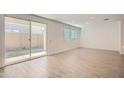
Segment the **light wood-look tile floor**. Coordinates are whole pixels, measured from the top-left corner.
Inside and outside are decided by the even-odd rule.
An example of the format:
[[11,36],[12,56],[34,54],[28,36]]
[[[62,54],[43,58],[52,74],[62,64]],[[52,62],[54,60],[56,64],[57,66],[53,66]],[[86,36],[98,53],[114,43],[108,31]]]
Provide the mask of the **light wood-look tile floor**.
[[78,49],[77,49],[61,53],[51,56],[47,56],[29,61],[13,65],[0,69],[0,77],[2,78],[6,77],[5,78],[43,78],[79,78],[97,78],[101,77],[106,78],[111,77],[109,78],[124,77],[124,56],[119,54],[118,52],[101,50],[89,49],[84,48],[80,48]]

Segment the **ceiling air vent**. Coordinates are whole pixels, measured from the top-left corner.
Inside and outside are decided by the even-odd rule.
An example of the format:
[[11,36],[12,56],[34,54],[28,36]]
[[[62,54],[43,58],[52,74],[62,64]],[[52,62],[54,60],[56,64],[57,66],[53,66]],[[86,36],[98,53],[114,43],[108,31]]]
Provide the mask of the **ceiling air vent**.
[[107,21],[111,19],[105,18],[104,21]]

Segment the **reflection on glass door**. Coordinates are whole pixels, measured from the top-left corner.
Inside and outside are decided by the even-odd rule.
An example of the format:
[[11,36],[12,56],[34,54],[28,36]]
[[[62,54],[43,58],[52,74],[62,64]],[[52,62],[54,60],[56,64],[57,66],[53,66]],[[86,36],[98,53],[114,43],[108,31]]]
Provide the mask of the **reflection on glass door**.
[[31,22],[31,58],[37,57],[45,54],[45,49],[46,45],[45,47],[45,40],[46,42],[45,38],[46,34],[45,36],[46,32],[46,24],[44,24],[36,22]]
[[14,62],[21,61],[27,59],[31,58],[30,57],[30,21],[27,21],[14,18],[6,17],[5,18],[5,64],[13,63]]

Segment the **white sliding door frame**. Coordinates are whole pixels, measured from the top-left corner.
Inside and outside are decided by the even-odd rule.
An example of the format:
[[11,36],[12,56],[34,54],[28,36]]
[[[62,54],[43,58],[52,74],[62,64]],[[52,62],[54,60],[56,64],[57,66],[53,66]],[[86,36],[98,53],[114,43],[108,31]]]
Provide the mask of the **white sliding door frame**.
[[[10,64],[5,64],[5,17],[8,17],[22,20],[29,21],[30,23],[30,40],[31,38],[31,22],[37,22],[43,24],[45,24],[46,26],[46,28],[44,34],[45,35],[44,38],[44,49],[45,47],[44,51],[47,51],[47,41],[46,43],[47,38],[46,34],[47,32],[47,24],[45,23],[36,21],[29,19],[17,17],[10,15],[0,15],[0,20],[3,22],[0,22],[0,31],[1,29],[0,35],[2,39],[1,38],[0,43],[3,45],[1,46],[0,47],[1,49],[0,50],[3,50],[1,51],[0,52],[1,52],[0,61],[0,68],[3,67],[10,65],[16,64],[19,63],[26,61],[28,61],[32,59],[39,58],[37,57],[41,57],[43,56],[34,57],[36,58],[31,58],[31,42],[30,45],[30,58],[23,61],[22,59],[22,61],[18,61]],[[28,16],[27,14],[26,16]]]

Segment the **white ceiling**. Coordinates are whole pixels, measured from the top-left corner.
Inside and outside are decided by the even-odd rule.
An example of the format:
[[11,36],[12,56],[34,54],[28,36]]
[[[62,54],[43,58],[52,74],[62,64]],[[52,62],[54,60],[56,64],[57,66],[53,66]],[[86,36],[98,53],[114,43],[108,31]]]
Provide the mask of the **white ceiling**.
[[63,22],[69,24],[81,27],[82,25],[89,22],[104,21],[105,18],[111,19],[108,21],[116,21],[124,19],[124,15],[122,14],[36,14],[39,16],[55,20]]

